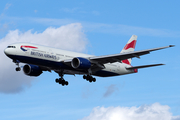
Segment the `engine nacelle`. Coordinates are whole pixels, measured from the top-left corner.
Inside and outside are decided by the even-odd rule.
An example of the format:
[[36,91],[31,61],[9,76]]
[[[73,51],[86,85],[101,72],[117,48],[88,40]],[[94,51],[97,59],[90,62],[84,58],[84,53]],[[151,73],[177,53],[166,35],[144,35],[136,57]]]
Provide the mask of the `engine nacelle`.
[[90,68],[91,66],[91,62],[87,59],[79,57],[75,58],[74,57],[71,63],[72,67],[76,69],[86,69],[86,70]]
[[27,65],[24,65],[23,70],[26,75],[31,76],[39,76],[42,72],[41,68],[38,66],[29,64],[25,64]]

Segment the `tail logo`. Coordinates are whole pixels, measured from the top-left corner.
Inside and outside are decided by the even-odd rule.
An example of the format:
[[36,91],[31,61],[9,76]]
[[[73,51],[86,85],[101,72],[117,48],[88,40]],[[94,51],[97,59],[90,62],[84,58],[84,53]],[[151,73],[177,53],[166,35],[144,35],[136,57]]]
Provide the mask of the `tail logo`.
[[[132,40],[131,42],[127,43],[123,50],[123,52],[130,52],[134,51],[136,43],[136,40]],[[124,63],[130,65],[131,65],[131,59],[126,59],[121,61],[123,62],[121,63]]]
[[134,49],[136,44],[136,40],[133,40],[133,41],[127,44],[126,45],[124,48],[124,50],[126,50],[130,48],[133,48]]

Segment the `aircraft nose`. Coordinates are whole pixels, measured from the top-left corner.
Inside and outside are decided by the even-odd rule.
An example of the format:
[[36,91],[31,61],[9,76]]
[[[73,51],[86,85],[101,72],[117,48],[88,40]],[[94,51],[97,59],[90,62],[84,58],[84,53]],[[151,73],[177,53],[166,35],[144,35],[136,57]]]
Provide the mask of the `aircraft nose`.
[[7,47],[4,51],[4,52],[7,56],[8,53],[8,51]]
[[7,47],[4,51],[4,52],[7,56],[12,54],[12,50],[8,48]]

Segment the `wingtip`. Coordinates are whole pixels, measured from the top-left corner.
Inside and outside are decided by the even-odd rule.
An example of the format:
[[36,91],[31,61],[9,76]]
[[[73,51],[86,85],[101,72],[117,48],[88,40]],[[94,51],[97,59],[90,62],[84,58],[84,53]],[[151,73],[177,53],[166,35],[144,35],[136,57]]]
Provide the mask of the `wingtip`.
[[176,45],[169,45],[169,47],[174,47]]
[[166,65],[162,63],[161,63],[160,64],[156,64],[157,66]]

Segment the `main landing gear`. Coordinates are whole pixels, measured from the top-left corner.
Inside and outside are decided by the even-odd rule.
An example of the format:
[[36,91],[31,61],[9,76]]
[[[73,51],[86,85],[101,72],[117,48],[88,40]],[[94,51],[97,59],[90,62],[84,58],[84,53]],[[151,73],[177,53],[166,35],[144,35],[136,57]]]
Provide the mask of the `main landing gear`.
[[94,78],[90,75],[85,75],[84,74],[83,79],[85,79],[90,82],[96,82],[96,78]]
[[55,80],[57,84],[58,83],[62,85],[62,86],[70,84],[67,82],[69,81],[65,81],[63,77],[63,73],[59,74],[60,78],[58,80],[58,78]]
[[55,82],[61,84],[62,86],[67,85],[68,85],[68,81],[66,81],[62,78],[57,79],[54,81],[57,81]]

